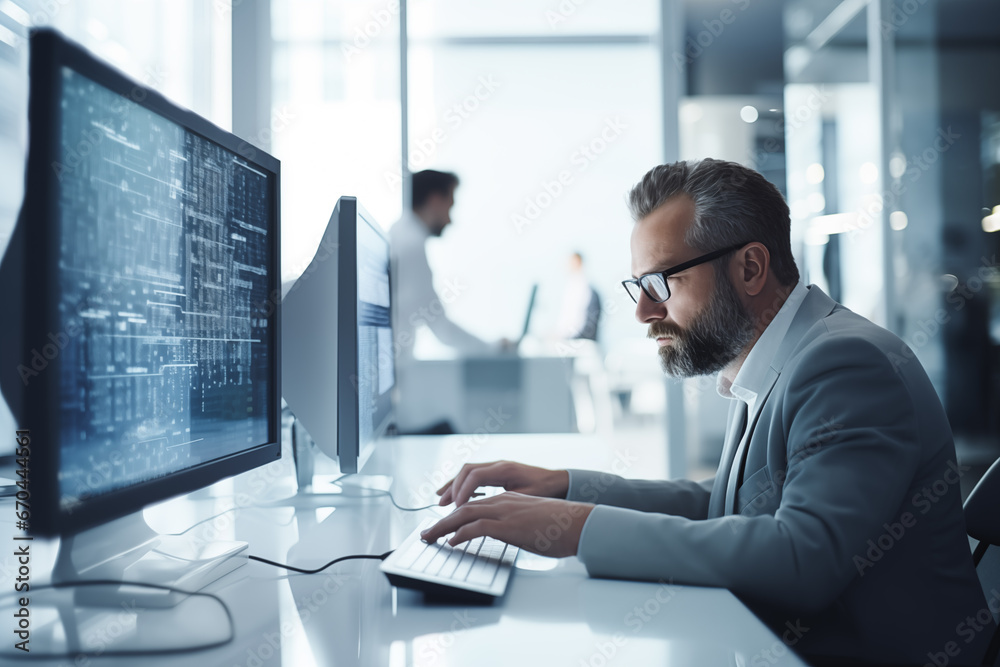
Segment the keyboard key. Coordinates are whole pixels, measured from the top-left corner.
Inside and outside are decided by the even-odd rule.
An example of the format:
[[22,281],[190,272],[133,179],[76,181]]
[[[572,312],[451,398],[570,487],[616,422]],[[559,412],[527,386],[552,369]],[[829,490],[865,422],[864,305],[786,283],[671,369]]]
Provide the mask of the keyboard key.
[[466,557],[460,562],[453,575],[452,578],[458,581],[465,581],[471,569],[476,562],[475,556],[471,547],[467,552]]
[[426,549],[428,545],[422,541],[418,540],[411,545],[404,554],[400,556],[397,562],[398,566],[406,568],[411,568],[413,564],[422,552]]
[[495,576],[498,566],[497,562],[484,559],[477,559],[470,572],[466,580],[470,584],[487,586],[491,584]]
[[509,545],[505,545],[505,549],[503,554],[501,558],[501,562],[506,565],[511,565],[514,561],[518,552],[516,548],[510,547]]
[[437,552],[431,560],[423,570],[426,574],[436,575],[440,570],[454,550],[453,548],[445,546],[439,546]]
[[429,544],[409,568],[415,571],[422,572],[438,552],[439,548],[437,544]]
[[457,568],[465,561],[471,562],[473,557],[467,554],[468,542],[454,549],[452,558],[446,562],[439,573],[439,577],[454,578]]

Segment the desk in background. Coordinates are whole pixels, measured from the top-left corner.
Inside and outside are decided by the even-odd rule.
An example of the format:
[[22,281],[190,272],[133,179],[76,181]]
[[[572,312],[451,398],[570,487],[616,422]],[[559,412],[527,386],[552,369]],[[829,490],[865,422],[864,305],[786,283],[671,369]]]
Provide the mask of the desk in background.
[[457,433],[564,433],[577,431],[572,389],[575,361],[570,357],[522,357],[511,354],[482,357],[470,357],[413,361],[398,370],[400,400],[396,401],[396,418],[401,431],[420,430],[436,422],[448,421]]

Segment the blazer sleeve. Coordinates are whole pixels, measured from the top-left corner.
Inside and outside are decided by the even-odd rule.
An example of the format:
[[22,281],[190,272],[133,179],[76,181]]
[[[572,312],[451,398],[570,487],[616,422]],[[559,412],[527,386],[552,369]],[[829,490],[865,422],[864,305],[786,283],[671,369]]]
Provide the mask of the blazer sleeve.
[[709,500],[714,479],[697,482],[686,480],[662,481],[630,480],[608,473],[579,470],[569,470],[569,489],[566,499],[571,500],[613,506],[646,512],[654,512],[681,516],[690,519],[706,519],[708,514]]
[[908,388],[884,353],[873,344],[859,338],[833,337],[817,343],[784,371],[790,375],[780,411],[786,435],[787,467],[782,489],[771,487],[782,496],[775,515],[728,516],[701,521],[598,505],[589,516],[582,533],[578,553],[590,575],[725,587],[736,594],[770,604],[815,614],[829,607],[858,573],[853,558],[865,550],[867,540],[879,534],[884,523],[893,521],[900,510],[919,461],[915,405]]

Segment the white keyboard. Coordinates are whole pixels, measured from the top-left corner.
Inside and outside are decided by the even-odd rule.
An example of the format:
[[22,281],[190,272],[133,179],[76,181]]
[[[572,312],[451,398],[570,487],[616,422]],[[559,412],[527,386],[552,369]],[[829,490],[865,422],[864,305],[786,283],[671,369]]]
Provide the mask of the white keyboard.
[[435,519],[427,519],[380,565],[392,585],[420,590],[432,596],[475,602],[490,602],[504,594],[519,548],[489,537],[477,538],[455,547],[448,546],[444,537],[436,544],[427,544],[420,539],[420,532],[435,523]]

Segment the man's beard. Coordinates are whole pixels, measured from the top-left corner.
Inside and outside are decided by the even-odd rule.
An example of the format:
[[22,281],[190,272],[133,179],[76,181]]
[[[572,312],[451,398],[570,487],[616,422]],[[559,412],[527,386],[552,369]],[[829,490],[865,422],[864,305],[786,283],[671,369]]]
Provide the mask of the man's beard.
[[716,274],[716,286],[709,304],[695,319],[690,326],[683,330],[675,325],[657,322],[650,325],[648,337],[653,339],[669,336],[674,340],[658,349],[664,372],[675,377],[689,377],[716,373],[731,363],[752,340],[755,332],[754,322],[739,300],[731,283],[727,277]]
[[439,220],[435,220],[432,227],[430,229],[430,235],[434,237],[441,237],[447,225],[447,223]]

